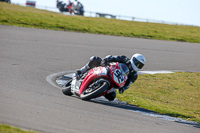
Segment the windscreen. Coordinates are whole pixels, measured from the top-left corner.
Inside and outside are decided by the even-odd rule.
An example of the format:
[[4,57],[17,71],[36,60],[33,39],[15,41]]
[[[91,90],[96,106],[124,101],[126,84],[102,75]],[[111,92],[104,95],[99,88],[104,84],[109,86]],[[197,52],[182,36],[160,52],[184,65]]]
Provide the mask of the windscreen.
[[126,76],[129,74],[129,68],[127,67],[128,66],[122,63],[120,63],[120,69],[123,75]]

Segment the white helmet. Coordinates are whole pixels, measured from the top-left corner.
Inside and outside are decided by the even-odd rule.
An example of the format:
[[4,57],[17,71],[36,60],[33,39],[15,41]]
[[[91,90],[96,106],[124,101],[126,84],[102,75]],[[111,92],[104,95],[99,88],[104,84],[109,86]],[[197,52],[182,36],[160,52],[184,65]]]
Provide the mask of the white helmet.
[[134,71],[138,71],[139,70],[144,66],[146,61],[145,57],[141,54],[137,53],[138,54],[135,54],[132,56],[130,62],[131,60],[131,64]]

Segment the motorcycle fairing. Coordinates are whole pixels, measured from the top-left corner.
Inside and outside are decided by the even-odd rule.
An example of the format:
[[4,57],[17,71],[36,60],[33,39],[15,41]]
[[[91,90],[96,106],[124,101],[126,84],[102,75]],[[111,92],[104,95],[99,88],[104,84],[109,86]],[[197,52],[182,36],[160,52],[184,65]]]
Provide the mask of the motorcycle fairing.
[[71,89],[72,93],[76,94],[77,96],[79,93],[79,89],[81,85],[81,81],[77,80],[75,76],[74,79],[72,81],[71,85]]
[[79,95],[81,95],[87,88],[91,82],[95,79],[102,77],[102,78],[106,78],[110,79],[107,75],[107,71],[105,67],[99,66],[101,67],[97,67],[90,70],[88,74],[84,79],[80,88]]
[[127,76],[123,76],[121,71],[120,68],[120,63],[117,62],[117,63],[114,64],[114,63],[111,65],[109,69],[110,69],[111,75],[114,82],[116,84],[120,87],[123,87],[124,86],[126,82],[125,81],[127,80]]

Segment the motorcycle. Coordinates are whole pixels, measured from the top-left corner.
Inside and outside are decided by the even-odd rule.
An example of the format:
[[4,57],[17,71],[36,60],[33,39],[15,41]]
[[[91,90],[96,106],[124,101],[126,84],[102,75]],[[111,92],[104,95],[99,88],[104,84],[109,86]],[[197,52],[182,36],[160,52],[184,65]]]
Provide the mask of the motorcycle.
[[11,0],[0,0],[0,1],[4,2],[11,3]]
[[57,4],[56,5],[59,10],[61,13],[65,12],[69,12],[71,15],[73,13],[77,15],[81,15],[84,16],[84,11],[85,13],[84,8],[84,7],[79,1],[75,6],[72,2],[69,6],[69,3],[68,5],[62,1],[57,0]]
[[75,73],[72,77],[72,79],[67,82],[62,89],[63,94],[68,95],[68,96],[75,95],[79,97],[83,100],[88,100],[102,96],[103,96],[110,93],[114,90],[114,91],[118,88],[120,88],[124,86],[128,78],[127,76],[129,72],[129,69],[125,64],[116,62],[118,63],[111,63],[107,66],[102,66],[96,67],[83,74],[80,79],[77,79]]

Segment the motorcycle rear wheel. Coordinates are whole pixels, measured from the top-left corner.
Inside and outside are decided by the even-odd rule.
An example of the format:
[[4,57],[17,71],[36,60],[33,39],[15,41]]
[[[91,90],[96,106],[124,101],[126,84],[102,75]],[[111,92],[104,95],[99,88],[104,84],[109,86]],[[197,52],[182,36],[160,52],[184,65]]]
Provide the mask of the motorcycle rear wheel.
[[105,92],[105,91],[109,89],[110,86],[109,85],[107,82],[103,82],[103,84],[98,88],[90,93],[85,93],[85,92],[87,89],[83,92],[80,96],[81,99],[87,101],[93,98],[95,98],[99,96]]

